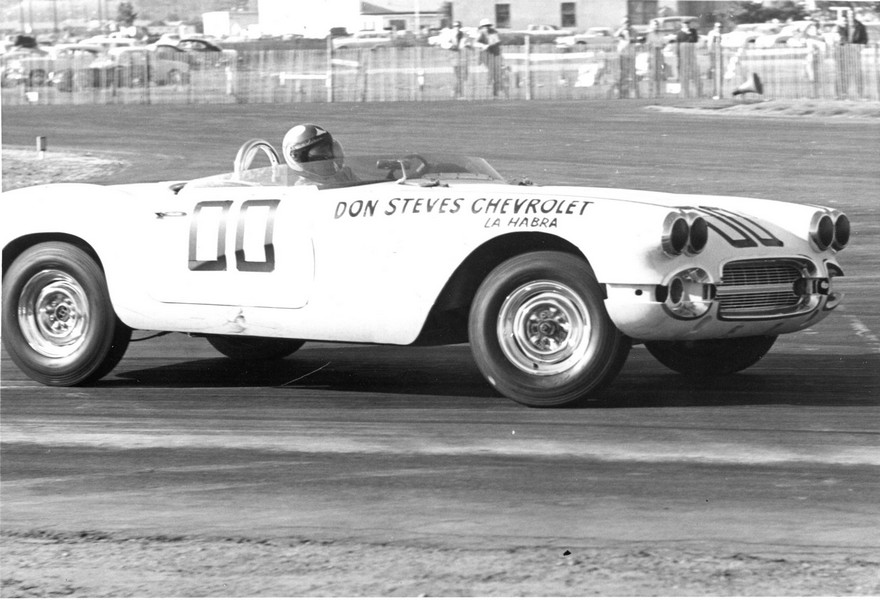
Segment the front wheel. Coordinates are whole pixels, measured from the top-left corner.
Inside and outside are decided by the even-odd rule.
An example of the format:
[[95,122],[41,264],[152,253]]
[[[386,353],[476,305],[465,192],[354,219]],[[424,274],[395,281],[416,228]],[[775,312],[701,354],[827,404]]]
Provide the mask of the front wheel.
[[210,345],[227,357],[237,360],[249,361],[254,360],[278,360],[284,358],[297,351],[304,344],[302,340],[245,336],[208,335],[206,338]]
[[556,407],[574,404],[611,382],[622,367],[629,353],[631,341],[617,329],[605,310],[602,290],[590,266],[582,259],[562,252],[542,251],[520,255],[503,263],[490,273],[477,291],[470,311],[469,334],[474,358],[483,375],[497,391],[521,404],[537,407]]
[[651,341],[645,343],[646,348],[663,365],[681,374],[696,377],[710,377],[728,375],[745,369],[757,363],[772,348],[777,336],[757,336],[740,338],[685,341]]
[[94,381],[109,373],[122,357],[130,340],[131,330],[116,317],[111,303],[104,273],[97,263],[89,254],[77,247],[66,243],[43,243],[28,249],[12,263],[3,279],[2,306],[3,342],[11,358],[29,377],[41,383],[56,386],[73,386]]

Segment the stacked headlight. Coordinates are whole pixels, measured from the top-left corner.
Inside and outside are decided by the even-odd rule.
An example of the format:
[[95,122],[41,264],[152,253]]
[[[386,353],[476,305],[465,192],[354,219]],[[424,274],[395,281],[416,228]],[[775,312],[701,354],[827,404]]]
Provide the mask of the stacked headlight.
[[715,288],[707,272],[699,268],[691,268],[675,274],[669,281],[668,286],[662,286],[658,291],[658,299],[664,303],[664,307],[674,316],[681,319],[694,319],[703,316],[711,308],[716,292]]
[[818,251],[824,251],[830,248],[839,251],[843,249],[848,245],[851,231],[850,222],[847,216],[839,211],[817,211],[813,216],[810,226],[809,237],[812,244]]
[[673,212],[668,215],[664,221],[661,239],[661,247],[666,254],[674,257],[682,254],[695,255],[703,251],[708,241],[708,224],[703,217],[693,212]]

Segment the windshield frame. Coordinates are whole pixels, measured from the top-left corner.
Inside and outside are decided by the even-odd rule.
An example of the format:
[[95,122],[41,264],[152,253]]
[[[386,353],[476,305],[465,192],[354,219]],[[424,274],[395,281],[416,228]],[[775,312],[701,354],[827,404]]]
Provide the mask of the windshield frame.
[[[236,173],[230,172],[192,180],[186,187],[295,186],[316,186],[320,189],[352,187],[370,184],[394,182],[410,182],[415,185],[439,185],[451,182],[468,183],[506,183],[505,179],[483,158],[441,153],[409,154],[398,155],[387,154],[347,155],[342,160],[336,159],[313,161],[308,165],[315,165],[315,172],[296,170],[283,163],[276,166],[259,166]],[[327,177],[316,173],[333,173]]]

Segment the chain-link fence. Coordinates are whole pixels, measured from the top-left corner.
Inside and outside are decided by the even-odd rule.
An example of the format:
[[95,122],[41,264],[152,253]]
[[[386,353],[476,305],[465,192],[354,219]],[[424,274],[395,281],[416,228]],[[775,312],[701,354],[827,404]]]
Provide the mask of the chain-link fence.
[[837,99],[880,100],[880,43],[816,48],[711,48],[695,44],[670,44],[664,47],[633,45],[620,52],[614,47],[557,48],[553,45],[504,47],[500,62],[488,65],[480,52],[471,49],[455,52],[435,47],[389,47],[335,50],[235,51],[159,56],[144,49],[128,50],[111,59],[88,57],[3,59],[2,102],[8,104],[172,103],[265,103],[484,100],[496,97],[518,100],[676,97],[707,98],[749,94],[778,99]]

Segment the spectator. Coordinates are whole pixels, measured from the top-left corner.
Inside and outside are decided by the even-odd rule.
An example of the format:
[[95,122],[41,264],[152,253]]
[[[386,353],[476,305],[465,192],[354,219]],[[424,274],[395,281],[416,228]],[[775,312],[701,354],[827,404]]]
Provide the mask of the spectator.
[[722,23],[718,22],[715,22],[712,30],[710,30],[706,36],[706,43],[708,48],[712,49],[716,47],[720,46],[722,34]]
[[708,74],[708,78],[712,79],[714,89],[713,98],[717,99],[720,98],[721,90],[722,54],[721,42],[722,34],[722,24],[719,22],[715,22],[712,30],[710,30],[706,37],[706,42],[710,63]]
[[850,70],[855,80],[857,93],[860,98],[864,96],[864,78],[862,66],[862,52],[863,46],[867,45],[868,39],[867,31],[863,23],[857,19],[853,18],[849,38],[850,45],[847,50],[850,60]]
[[453,96],[460,99],[464,97],[464,84],[467,79],[469,74],[467,49],[470,45],[470,40],[468,36],[462,29],[462,23],[456,20],[452,25],[446,47],[450,52],[450,59],[452,63],[454,75],[454,89]]
[[822,54],[826,46],[825,41],[822,35],[819,22],[813,19],[803,31],[804,44],[807,51],[805,59],[805,68],[807,79],[812,83],[814,88],[813,93],[815,97],[819,96],[820,85],[819,80],[819,73],[821,72]]
[[696,53],[696,44],[699,38],[697,31],[690,22],[682,22],[680,30],[676,36],[679,78],[682,92],[685,97],[691,97],[691,84],[694,84],[696,96],[700,96],[702,92]]
[[836,75],[835,86],[836,98],[841,99],[849,97],[851,84],[855,82],[857,97],[863,96],[864,78],[863,80],[861,54],[863,45],[867,43],[867,35],[864,29],[864,25],[856,19],[853,19],[851,28],[846,16],[842,13],[837,19],[832,38],[834,42],[835,50]]
[[645,43],[648,53],[648,68],[651,85],[651,94],[655,97],[662,95],[667,75],[665,58],[663,52],[667,42],[665,35],[659,29],[659,22],[655,19],[650,22],[648,31],[645,38]]
[[869,42],[868,37],[867,30],[862,22],[854,18],[852,25],[852,29],[849,41],[853,44],[865,45]]
[[617,48],[620,64],[620,71],[618,81],[618,92],[620,98],[626,98],[630,97],[632,90],[637,89],[635,78],[635,49],[633,45],[635,38],[634,32],[628,17],[623,17],[620,28],[615,32],[615,36],[618,40]]
[[492,88],[493,97],[497,97],[502,89],[502,69],[501,42],[500,37],[491,20],[483,18],[479,24],[479,35],[474,45],[481,49],[481,61],[485,63],[488,69],[489,82]]

